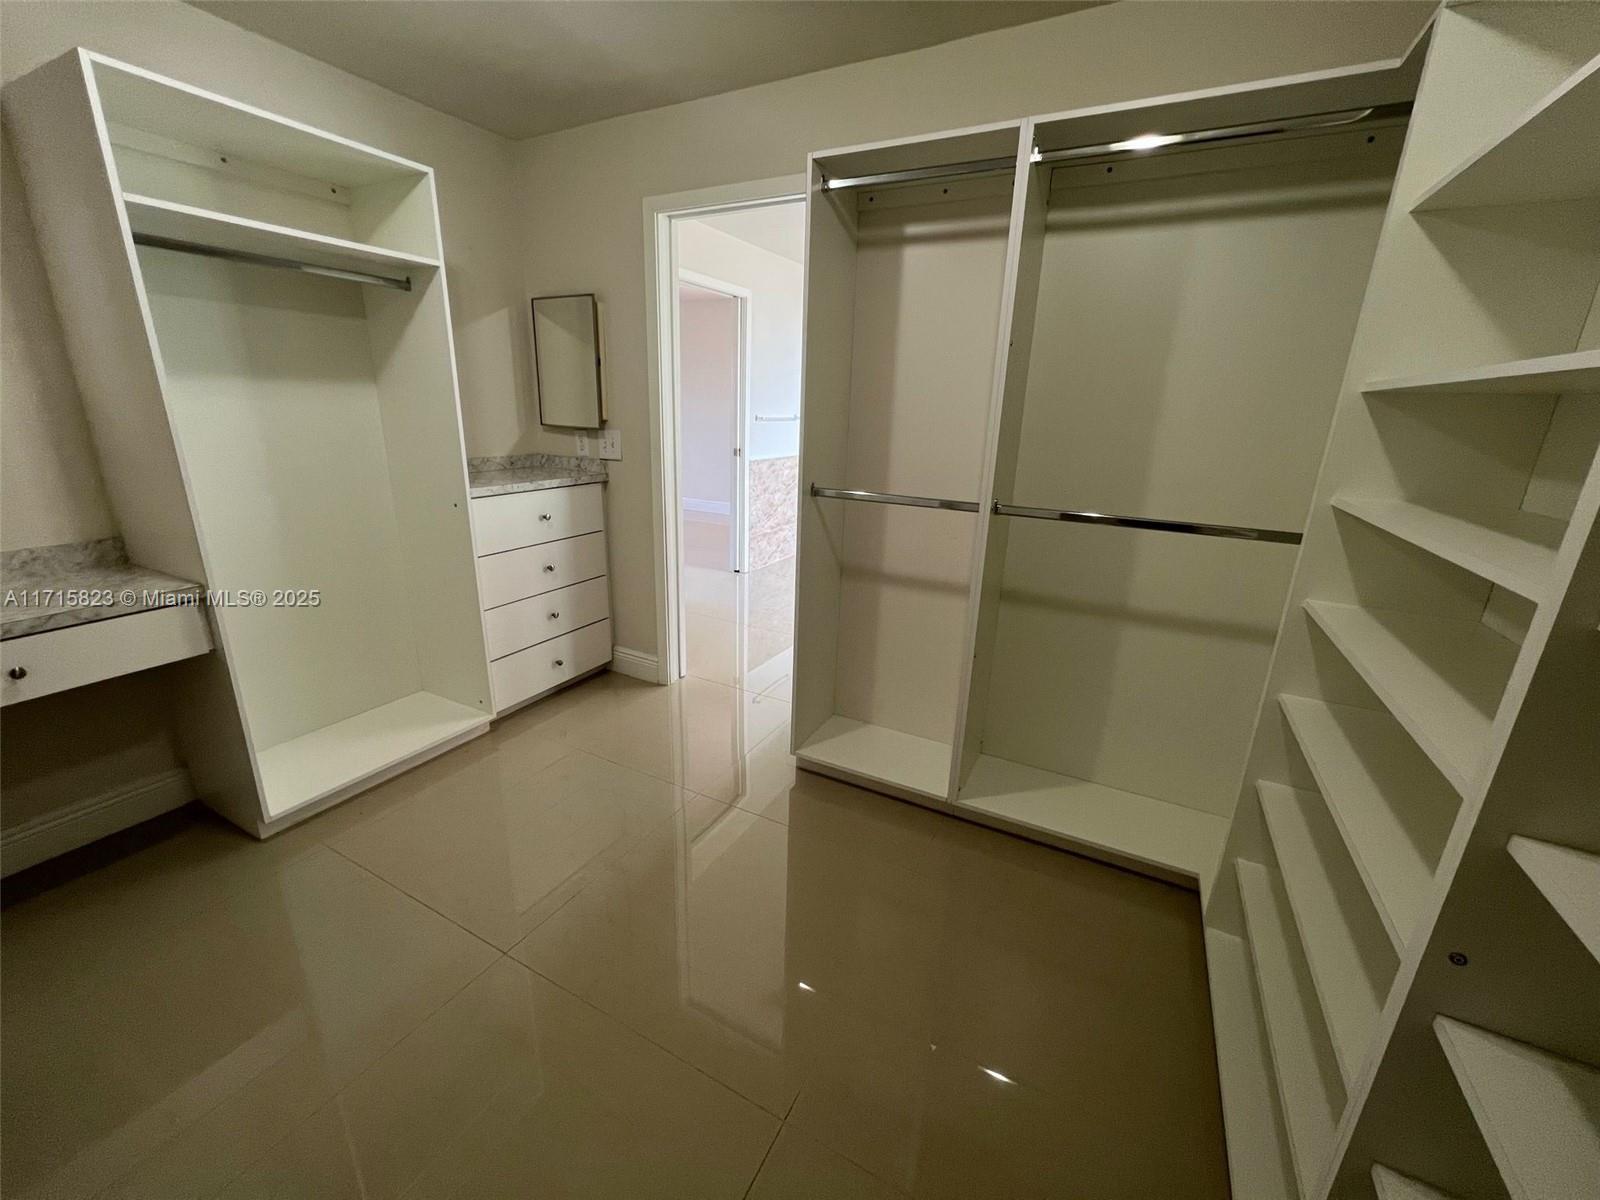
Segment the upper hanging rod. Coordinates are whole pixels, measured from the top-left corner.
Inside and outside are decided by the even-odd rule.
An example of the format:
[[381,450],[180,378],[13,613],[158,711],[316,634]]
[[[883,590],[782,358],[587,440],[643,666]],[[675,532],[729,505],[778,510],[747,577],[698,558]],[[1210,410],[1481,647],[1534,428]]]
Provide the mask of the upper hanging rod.
[[289,269],[346,281],[408,291],[412,290],[410,277],[393,277],[337,268],[291,259],[176,239],[145,233],[133,232],[133,241],[137,245],[276,268]]
[[[992,508],[994,515],[1121,527],[1155,531],[1283,544],[1298,544],[1303,540],[1300,532],[1253,527],[1135,517],[1086,511],[1020,506],[995,501]],[[819,498],[832,498],[873,503],[976,513],[979,509],[977,502],[859,490],[826,488],[812,483],[809,489],[810,495]]]
[[1138,153],[1209,142],[1234,141],[1295,131],[1331,129],[1406,116],[1412,109],[1411,102],[1389,104],[1167,134],[1155,132],[1108,143],[1093,144],[1046,151],[1035,151],[1032,161],[1048,163],[1125,152]]
[[[1044,151],[1034,150],[1031,162],[1046,163],[1121,153],[1146,153],[1178,146],[1227,141],[1231,142],[1288,132],[1337,128],[1403,117],[1412,111],[1411,101],[1166,134],[1151,133],[1111,142]],[[885,184],[927,181],[1006,170],[1014,167],[1014,158],[1004,157],[843,178],[824,178],[823,187],[833,190]]]

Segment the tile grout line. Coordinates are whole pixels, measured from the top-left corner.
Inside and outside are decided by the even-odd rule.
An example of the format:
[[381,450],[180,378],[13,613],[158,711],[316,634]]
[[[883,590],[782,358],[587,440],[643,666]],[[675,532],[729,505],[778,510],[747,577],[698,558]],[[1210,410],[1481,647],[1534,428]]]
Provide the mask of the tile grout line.
[[761,1160],[742,1194],[741,1200],[748,1200],[776,1144],[784,1129],[784,1122],[780,1119],[778,1126]]
[[509,951],[502,949],[489,940],[396,883],[386,878],[331,844],[323,843],[324,847],[354,867],[406,898],[416,903],[490,948],[501,957],[508,956]]

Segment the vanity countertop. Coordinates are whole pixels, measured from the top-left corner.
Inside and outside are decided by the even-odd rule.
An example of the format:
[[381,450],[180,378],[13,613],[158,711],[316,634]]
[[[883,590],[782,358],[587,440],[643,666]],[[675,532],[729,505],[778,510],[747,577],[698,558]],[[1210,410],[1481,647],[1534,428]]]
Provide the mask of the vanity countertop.
[[598,460],[548,455],[524,455],[505,458],[474,458],[469,461],[469,493],[472,499],[521,492],[605,482],[608,476],[604,465]]
[[5,552],[0,561],[0,641],[180,604],[198,603],[202,585],[130,563],[119,537]]

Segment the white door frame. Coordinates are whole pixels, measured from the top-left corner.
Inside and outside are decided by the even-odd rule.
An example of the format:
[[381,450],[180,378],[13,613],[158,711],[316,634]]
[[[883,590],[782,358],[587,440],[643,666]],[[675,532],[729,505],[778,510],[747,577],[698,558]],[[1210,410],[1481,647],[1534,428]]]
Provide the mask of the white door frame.
[[[725,296],[736,303],[737,334],[736,395],[733,442],[731,528],[733,571],[742,573],[748,566],[747,484],[748,478],[746,449],[749,438],[749,396],[752,347],[750,310],[753,294],[750,289],[680,266],[677,273],[678,281]],[[680,403],[674,406],[677,419],[675,456],[681,461],[683,452],[682,433],[682,407]],[[681,399],[681,362],[674,352],[674,395]],[[678,542],[682,546],[682,502],[676,505],[679,523]],[[681,318],[674,315],[675,327]]]
[[656,682],[667,685],[683,674],[680,601],[681,530],[677,519],[679,488],[678,449],[678,393],[675,375],[677,261],[671,223],[676,219],[795,201],[805,198],[805,175],[792,175],[645,198],[643,202],[646,293],[647,384],[651,435],[652,508],[656,621]]

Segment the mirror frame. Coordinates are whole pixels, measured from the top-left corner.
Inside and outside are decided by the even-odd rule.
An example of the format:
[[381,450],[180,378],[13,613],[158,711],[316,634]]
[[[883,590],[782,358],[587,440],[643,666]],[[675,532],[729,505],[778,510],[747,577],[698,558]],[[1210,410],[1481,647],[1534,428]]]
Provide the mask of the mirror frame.
[[[561,428],[601,428],[607,420],[605,393],[603,378],[601,334],[598,299],[596,293],[569,293],[530,297],[529,311],[540,424]],[[544,409],[545,389],[540,362],[538,343],[536,306],[540,301],[583,299],[589,300],[595,353],[595,392],[597,421],[595,425],[572,425],[565,422],[547,420]]]

